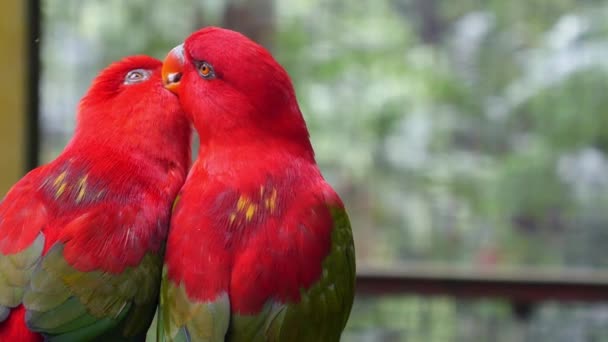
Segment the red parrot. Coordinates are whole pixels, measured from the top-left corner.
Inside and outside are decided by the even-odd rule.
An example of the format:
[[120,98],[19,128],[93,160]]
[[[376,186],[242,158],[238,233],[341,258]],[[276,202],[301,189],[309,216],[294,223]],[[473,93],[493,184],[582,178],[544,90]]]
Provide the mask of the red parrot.
[[166,88],[177,93],[184,112],[192,121],[200,136],[200,152],[178,197],[171,221],[163,272],[159,310],[159,335],[162,340],[189,341],[338,341],[348,319],[353,302],[355,282],[355,256],[351,227],[342,201],[323,177],[316,163],[307,128],[297,102],[294,89],[289,76],[267,50],[239,33],[210,26],[194,33],[169,53],[163,64],[163,78]]
[[97,338],[108,341],[129,340],[142,340],[152,319],[157,305],[164,247],[173,202],[186,177],[190,161],[190,125],[175,95],[163,88],[161,80],[161,62],[148,56],[133,56],[114,63],[100,73],[80,103],[74,136],[57,159],[30,172],[11,188],[0,206],[0,341],[40,341],[45,337],[51,340],[72,341],[87,341]]

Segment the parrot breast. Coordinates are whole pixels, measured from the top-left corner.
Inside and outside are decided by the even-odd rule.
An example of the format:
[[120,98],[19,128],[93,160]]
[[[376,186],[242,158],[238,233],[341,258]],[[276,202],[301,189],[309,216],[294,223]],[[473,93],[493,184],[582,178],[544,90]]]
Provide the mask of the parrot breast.
[[[332,216],[321,191],[317,191],[318,185],[298,182],[296,178],[284,178],[268,177],[265,182],[254,184],[240,191],[235,188],[228,188],[221,182],[183,188],[178,206],[176,206],[167,248],[166,262],[169,278],[177,284],[183,281],[190,297],[203,301],[213,300],[222,292],[229,290],[232,310],[241,313],[258,312],[270,298],[285,302],[300,301],[300,288],[307,288],[320,278],[323,260],[331,250]],[[195,286],[202,282],[207,286]]]

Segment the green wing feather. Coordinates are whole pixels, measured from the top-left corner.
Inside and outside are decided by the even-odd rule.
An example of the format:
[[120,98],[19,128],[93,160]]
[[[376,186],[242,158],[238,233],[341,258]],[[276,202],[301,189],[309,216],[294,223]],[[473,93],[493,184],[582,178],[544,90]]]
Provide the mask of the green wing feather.
[[29,283],[33,269],[40,259],[44,249],[45,237],[41,231],[48,219],[48,212],[42,202],[27,196],[38,186],[30,180],[39,173],[41,169],[37,169],[31,172],[14,186],[0,203],[0,254],[0,322],[4,321],[9,315],[11,310],[21,304],[24,292]]
[[11,309],[21,304],[25,289],[30,280],[32,270],[40,258],[44,245],[44,236],[40,233],[31,245],[27,248],[18,253],[6,255],[0,253],[0,322],[7,318]]
[[189,299],[183,284],[177,285],[167,279],[166,268],[163,272],[163,281],[161,287],[161,294],[159,310],[158,335],[160,341],[174,341],[178,342],[195,341],[208,342],[223,341],[228,328],[230,316],[230,305],[228,297],[225,293],[212,302],[196,302]]
[[113,330],[112,335],[103,335],[105,340],[110,337],[114,340],[124,340],[141,339],[152,319],[157,301],[157,281],[160,276],[161,256],[147,253],[137,267],[129,267],[119,274],[112,274],[100,271],[80,272],[67,263],[63,255],[63,244],[56,244],[49,251],[35,269],[28,289],[23,298],[23,302],[28,311],[26,318],[27,324],[32,330],[44,333],[53,341],[86,340],[99,336],[105,331]]
[[297,303],[282,304],[276,303],[268,303],[262,312],[256,315],[232,315],[227,341],[235,342],[248,341],[339,341],[342,332],[348,320],[353,303],[355,287],[355,254],[351,226],[347,214],[343,208],[331,207],[334,224],[332,235],[332,247],[330,253],[323,262],[323,271],[321,279],[307,290],[301,289],[301,301]]

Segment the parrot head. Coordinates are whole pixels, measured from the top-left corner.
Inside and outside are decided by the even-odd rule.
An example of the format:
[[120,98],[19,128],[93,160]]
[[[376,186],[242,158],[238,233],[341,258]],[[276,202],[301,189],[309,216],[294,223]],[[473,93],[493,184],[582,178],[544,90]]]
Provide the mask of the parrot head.
[[79,104],[75,134],[72,143],[90,142],[94,144],[119,145],[127,151],[140,151],[149,154],[168,155],[172,154],[185,155],[189,154],[190,132],[190,125],[180,106],[179,101],[175,95],[163,87],[161,76],[162,62],[149,56],[140,55],[127,57],[112,64],[100,72]]
[[200,135],[201,144],[212,141],[216,144],[245,144],[259,139],[274,142],[286,142],[303,147],[312,153],[307,128],[297,103],[294,87],[286,71],[272,56],[267,50],[238,32],[214,27],[206,27],[192,34],[180,45],[171,50],[164,61],[162,70],[163,82],[166,88],[178,94],[182,107]]

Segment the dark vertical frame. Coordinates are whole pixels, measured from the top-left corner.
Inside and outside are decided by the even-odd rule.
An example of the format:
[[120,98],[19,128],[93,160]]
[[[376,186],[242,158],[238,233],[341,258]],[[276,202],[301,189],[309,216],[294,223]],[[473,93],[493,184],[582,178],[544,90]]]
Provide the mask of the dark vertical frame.
[[39,84],[40,76],[40,45],[42,40],[41,33],[41,26],[42,22],[41,13],[41,0],[27,0],[26,17],[27,26],[26,33],[26,44],[28,64],[27,70],[26,93],[26,118],[25,151],[26,155],[25,162],[26,171],[34,168],[39,164],[40,130],[39,110],[40,98]]

